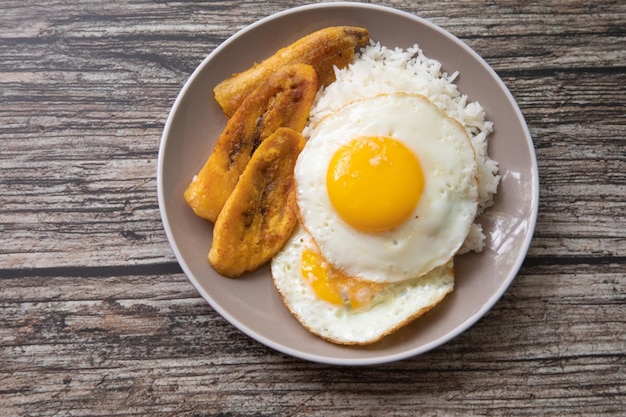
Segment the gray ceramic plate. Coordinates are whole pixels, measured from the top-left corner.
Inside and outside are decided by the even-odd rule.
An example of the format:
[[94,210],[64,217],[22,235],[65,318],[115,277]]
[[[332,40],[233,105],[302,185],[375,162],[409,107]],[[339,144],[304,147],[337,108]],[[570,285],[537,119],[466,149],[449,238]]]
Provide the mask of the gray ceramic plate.
[[[312,361],[334,364],[361,365],[389,362],[417,355],[439,346],[467,329],[484,315],[501,296],[515,277],[527,253],[536,221],[538,202],[538,171],[532,141],[523,117],[510,93],[494,71],[474,52],[459,40],[439,27],[414,15],[384,7],[355,3],[325,3],[295,8],[273,15],[247,27],[230,38],[212,52],[193,73],[177,98],[166,123],[159,152],[158,175],[158,198],[165,230],[178,261],[191,282],[214,309],[240,330],[263,344],[290,355]],[[217,275],[208,264],[207,257],[212,238],[212,225],[194,215],[183,200],[183,192],[192,177],[206,161],[217,136],[225,126],[225,118],[212,96],[212,89],[219,81],[264,59],[276,50],[317,29],[334,25],[353,25],[367,27],[372,38],[386,46],[407,48],[417,42],[428,57],[439,60],[448,73],[459,71],[460,75],[456,82],[462,92],[483,105],[489,119],[495,123],[495,130],[490,140],[490,153],[500,164],[502,179],[495,203],[481,218],[487,237],[487,246],[483,253],[459,256],[456,261],[457,277],[456,290],[431,312],[398,332],[369,347],[342,347],[325,342],[306,331],[288,312],[272,285],[268,266],[235,281]]]

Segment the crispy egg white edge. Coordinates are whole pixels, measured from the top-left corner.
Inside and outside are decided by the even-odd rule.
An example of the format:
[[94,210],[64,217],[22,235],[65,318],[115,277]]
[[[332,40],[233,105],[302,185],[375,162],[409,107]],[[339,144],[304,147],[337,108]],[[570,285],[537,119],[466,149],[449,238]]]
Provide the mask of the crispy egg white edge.
[[[500,179],[498,162],[488,156],[488,137],[493,131],[494,127],[492,122],[485,119],[485,112],[480,103],[468,101],[468,97],[462,94],[454,83],[459,74],[442,72],[441,63],[424,55],[419,45],[415,44],[407,49],[387,47],[371,39],[370,44],[358,50],[352,63],[347,67],[335,70],[336,81],[318,92],[311,113],[310,123],[303,132],[307,138],[309,129],[326,116],[353,101],[382,94],[390,94],[398,92],[423,95],[462,125],[471,138],[479,165],[478,181],[480,198],[478,215],[494,204],[494,195],[497,191]],[[475,222],[463,246],[463,252],[473,251],[481,252],[485,243],[480,224]]]
[[[462,245],[476,216],[478,204],[477,166],[473,146],[463,127],[455,120],[449,118],[423,96],[402,94],[387,94],[357,101],[324,118],[311,130],[308,142],[298,159],[295,172],[300,220],[318,244],[323,255],[327,260],[352,275],[376,282],[395,282],[419,276],[448,261]],[[426,183],[423,195],[410,220],[393,230],[377,234],[365,234],[356,232],[335,214],[325,188],[325,180],[328,163],[337,148],[354,138],[348,134],[353,127],[363,135],[407,136],[420,126],[415,125],[433,120],[433,115],[439,115],[434,118],[448,135],[459,135],[452,140],[446,153],[459,151],[462,156],[457,160],[444,158],[435,164],[431,161],[440,158],[441,151],[431,143],[427,145],[403,142],[417,154],[424,170]],[[428,236],[443,231],[439,238],[446,245],[436,254],[425,260],[415,243],[416,229]],[[430,185],[433,181],[431,173],[443,167],[444,175],[460,173],[460,181],[444,191],[447,203],[440,204],[438,197],[439,190]],[[374,116],[372,104],[381,102],[393,110],[387,119]],[[412,104],[420,104],[419,110],[428,114],[404,124],[407,119],[407,112],[403,109],[415,110]],[[364,113],[352,114],[354,106],[366,102],[370,104]],[[462,208],[451,208],[450,201],[461,201]],[[424,252],[436,247],[429,239],[428,246],[423,247]],[[350,123],[347,133],[340,123],[346,120]],[[339,131],[340,137],[330,134]],[[460,144],[462,150],[453,149]],[[436,125],[428,129],[440,129]]]
[[454,272],[451,261],[444,265],[419,278],[392,284],[376,299],[371,307],[355,310],[337,306],[319,299],[301,275],[300,262],[303,249],[314,242],[302,227],[298,226],[293,235],[283,248],[271,261],[271,270],[273,282],[285,305],[295,318],[312,333],[328,341],[339,344],[356,345],[373,343],[411,322],[435,306],[454,290]]

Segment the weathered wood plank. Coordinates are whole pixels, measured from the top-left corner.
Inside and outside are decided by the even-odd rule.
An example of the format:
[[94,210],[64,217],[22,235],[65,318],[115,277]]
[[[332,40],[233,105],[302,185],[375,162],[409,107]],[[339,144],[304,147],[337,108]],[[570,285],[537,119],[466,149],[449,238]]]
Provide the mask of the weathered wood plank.
[[[574,413],[582,407],[589,412],[619,412],[624,403],[623,392],[626,387],[622,372],[626,353],[626,339],[623,332],[626,318],[624,291],[626,280],[616,274],[620,266],[612,265],[599,274],[593,267],[550,268],[551,280],[546,284],[545,269],[528,268],[491,312],[473,328],[436,351],[401,363],[361,369],[338,368],[308,364],[283,356],[257,344],[226,323],[197,296],[182,274],[163,276],[132,276],[77,278],[53,277],[3,280],[0,322],[0,357],[3,400],[20,415],[27,412],[53,416],[57,403],[61,410],[72,408],[82,416],[99,409],[103,416],[130,404],[143,405],[142,411],[165,416],[170,411],[192,411],[198,405],[218,408],[251,412],[257,408],[247,401],[262,394],[269,415],[280,412],[285,406],[306,401],[308,411],[334,407],[338,397],[329,393],[340,393],[348,402],[337,410],[350,414],[375,405],[370,398],[387,398],[380,411],[393,404],[398,415],[411,415],[417,403],[432,411],[447,401],[462,400],[448,412],[463,414],[463,403],[478,415],[508,413],[523,409],[525,413]],[[473,375],[474,383],[461,379],[461,375]],[[480,386],[480,394],[468,392]],[[131,415],[130,409],[118,415]],[[255,387],[241,392],[241,387]]]
[[228,416],[395,415],[621,415],[626,407],[626,267],[626,155],[624,151],[626,118],[626,2],[557,0],[540,3],[509,1],[381,2],[425,17],[463,39],[497,71],[516,98],[533,135],[540,169],[540,214],[529,257],[510,289],[489,313],[471,329],[435,351],[398,363],[366,368],[342,368],[302,362],[273,351],[242,334],[208,306],[182,274],[164,236],[156,199],[156,160],[160,136],[167,114],[185,80],[209,52],[237,30],[269,14],[301,4],[293,1],[92,2],[47,0],[40,3],[0,0],[0,295],[0,405],[3,415],[73,416],[138,415]]

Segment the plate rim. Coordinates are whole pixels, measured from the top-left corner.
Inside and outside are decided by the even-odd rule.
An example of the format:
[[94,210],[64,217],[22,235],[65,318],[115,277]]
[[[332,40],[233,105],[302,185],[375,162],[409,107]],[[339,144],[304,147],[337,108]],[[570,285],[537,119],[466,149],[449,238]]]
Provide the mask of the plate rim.
[[[253,339],[283,354],[313,362],[334,365],[374,365],[399,361],[425,353],[447,343],[473,326],[492,308],[507,290],[518,275],[530,247],[535,231],[538,216],[539,200],[539,177],[538,164],[534,145],[528,126],[515,98],[495,71],[481,56],[456,36],[432,22],[415,14],[388,6],[375,4],[342,1],[338,2],[326,2],[304,5],[286,9],[266,16],[242,28],[230,36],[209,53],[192,72],[179,92],[168,114],[160,140],[158,153],[157,176],[157,196],[160,215],[168,242],[173,251],[177,261],[188,279],[208,304],[232,325]],[[366,9],[399,15],[436,31],[467,51],[501,88],[520,123],[532,162],[530,183],[532,190],[530,213],[526,219],[528,226],[528,230],[516,258],[510,269],[510,275],[479,309],[451,331],[431,342],[401,352],[368,358],[339,358],[309,353],[293,349],[271,340],[242,324],[220,305],[198,281],[188,266],[179,249],[173,234],[166,208],[163,179],[165,152],[173,122],[181,103],[196,79],[212,59],[239,37],[274,20],[290,15],[318,9],[331,9],[343,8]]]

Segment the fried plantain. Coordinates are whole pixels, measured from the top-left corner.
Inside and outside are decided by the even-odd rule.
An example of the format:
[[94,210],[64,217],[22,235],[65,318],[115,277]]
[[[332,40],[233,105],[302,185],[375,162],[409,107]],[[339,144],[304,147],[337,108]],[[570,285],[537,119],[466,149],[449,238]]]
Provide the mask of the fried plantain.
[[231,117],[249,93],[266,80],[268,76],[284,66],[293,63],[304,63],[312,65],[318,73],[320,78],[320,85],[327,85],[335,80],[334,67],[342,68],[348,65],[353,59],[355,46],[365,46],[369,41],[369,32],[364,28],[349,26],[338,26],[322,29],[314,32],[279,50],[273,55],[260,63],[223,81],[214,88],[215,98],[227,116]]
[[254,90],[246,99],[228,122],[226,127],[217,140],[214,150],[201,170],[193,179],[183,194],[187,202],[197,215],[210,221],[215,222],[221,209],[235,187],[240,176],[255,151],[265,139],[280,127],[288,127],[300,133],[305,124],[318,87],[318,76],[312,66],[304,64],[293,64],[280,69],[263,84]]
[[300,133],[289,128],[280,128],[263,142],[255,152],[215,223],[212,244],[208,257],[210,263],[217,272],[227,277],[235,278],[246,272],[253,270],[270,260],[282,247],[291,234],[297,222],[295,191],[293,172],[297,157],[304,146],[305,140]]

